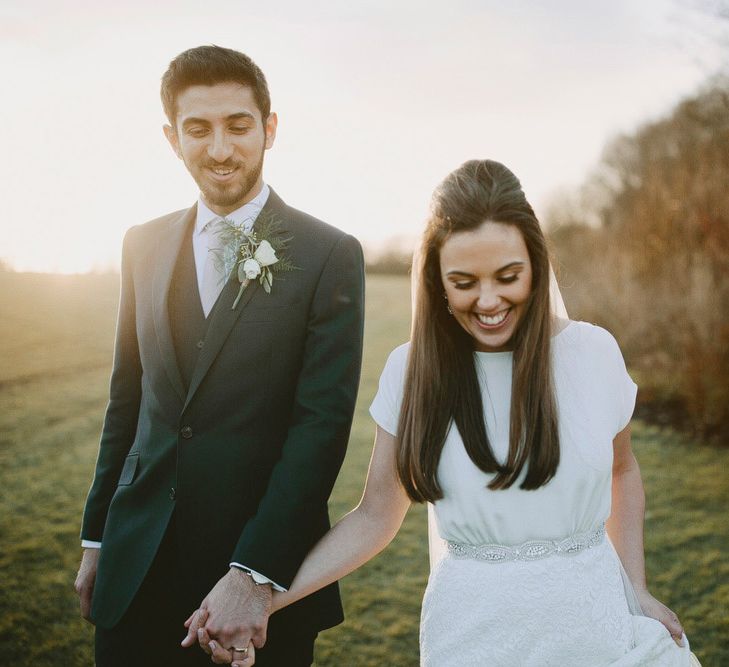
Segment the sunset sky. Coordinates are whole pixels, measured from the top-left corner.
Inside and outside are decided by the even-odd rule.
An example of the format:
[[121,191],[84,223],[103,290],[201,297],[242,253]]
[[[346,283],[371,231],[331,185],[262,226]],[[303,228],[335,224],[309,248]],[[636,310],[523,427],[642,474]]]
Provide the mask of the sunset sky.
[[514,169],[539,213],[558,190],[579,184],[596,162],[607,139],[666,113],[679,98],[692,93],[720,64],[719,48],[707,36],[713,27],[684,0],[541,1],[533,0],[367,1],[247,2],[239,0],[110,3],[87,0],[3,0],[0,4],[0,71],[5,88],[2,103],[0,181],[4,190],[0,258],[19,270],[72,272],[116,268],[124,231],[133,225],[194,203],[197,188],[168,146],[160,130],[164,120],[159,100],[159,79],[172,56],[189,47],[211,42],[247,52],[266,73],[280,124],[276,144],[267,155],[264,176],[284,200],[357,236],[371,249],[382,248],[393,236],[406,245],[420,231],[434,185],[467,158],[491,157]]

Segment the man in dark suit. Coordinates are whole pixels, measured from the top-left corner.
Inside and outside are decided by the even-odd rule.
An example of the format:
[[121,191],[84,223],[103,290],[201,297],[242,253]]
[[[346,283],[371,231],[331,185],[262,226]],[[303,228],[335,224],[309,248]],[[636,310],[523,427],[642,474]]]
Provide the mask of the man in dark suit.
[[[272,589],[289,586],[305,554],[329,528],[327,501],[344,456],[359,381],[363,315],[363,263],[360,245],[353,237],[286,205],[262,179],[263,153],[274,144],[277,123],[263,73],[245,54],[208,45],[188,50],[174,59],[162,80],[162,100],[169,122],[164,133],[201,190],[198,204],[128,230],[123,246],[120,305],[110,392],[94,479],[86,504],[81,535],[84,552],[76,585],[84,616],[95,622],[97,667],[210,664],[211,658],[242,665],[259,665],[311,665],[316,633],[343,620],[337,586],[332,586],[269,618]],[[250,229],[256,246],[267,246],[252,265],[225,267],[219,257],[242,259],[241,249],[220,231]],[[185,645],[200,644],[211,657],[196,648],[180,648],[186,618],[196,611]]]

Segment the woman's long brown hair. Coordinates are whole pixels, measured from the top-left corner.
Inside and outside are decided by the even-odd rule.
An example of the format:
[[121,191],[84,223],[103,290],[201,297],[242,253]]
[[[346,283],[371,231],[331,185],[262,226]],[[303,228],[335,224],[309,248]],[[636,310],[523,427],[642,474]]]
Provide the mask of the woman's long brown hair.
[[[418,260],[414,318],[398,431],[397,471],[408,497],[417,502],[434,501],[443,497],[437,478],[437,467],[451,421],[457,427],[469,457],[483,472],[495,474],[488,487],[492,489],[507,489],[515,483],[526,466],[526,474],[519,487],[530,491],[545,484],[555,475],[560,454],[550,352],[551,321],[549,291],[549,252],[540,225],[515,175],[499,162],[471,160],[449,175],[434,192],[433,212],[424,234]],[[496,460],[487,436],[483,415],[483,402],[474,361],[474,343],[472,338],[447,311],[440,271],[440,249],[449,235],[476,229],[487,221],[514,226],[522,233],[532,265],[532,288],[520,323],[513,337],[513,370],[509,454],[504,464]]]

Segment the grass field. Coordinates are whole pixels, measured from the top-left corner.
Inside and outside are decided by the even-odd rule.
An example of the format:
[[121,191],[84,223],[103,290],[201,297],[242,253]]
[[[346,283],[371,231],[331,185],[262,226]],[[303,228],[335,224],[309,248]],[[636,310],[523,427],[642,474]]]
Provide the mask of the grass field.
[[[46,664],[64,667],[92,666],[92,628],[80,620],[72,587],[80,553],[78,534],[82,506],[92,474],[107,388],[117,295],[117,279],[113,276],[44,276],[0,273],[0,624],[0,665],[17,666]],[[655,594],[678,612],[704,667],[729,666],[729,451],[699,446],[671,432],[658,430],[637,422],[634,427],[636,452],[641,463],[648,495],[646,530],[648,576]],[[322,634],[317,646],[317,667],[389,665],[414,667],[418,662],[418,626],[420,601],[427,576],[427,539],[423,507],[412,508],[399,535],[383,554],[342,582],[347,619],[343,625]],[[388,351],[408,337],[409,299],[407,279],[377,276],[368,280],[365,358],[360,396],[348,454],[331,502],[332,517],[341,516],[360,499],[374,429],[366,412]]]

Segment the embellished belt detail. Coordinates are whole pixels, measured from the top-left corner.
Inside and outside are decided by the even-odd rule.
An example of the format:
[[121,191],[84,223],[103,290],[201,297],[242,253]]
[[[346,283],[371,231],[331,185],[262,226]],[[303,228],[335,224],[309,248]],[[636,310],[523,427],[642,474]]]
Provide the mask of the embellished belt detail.
[[448,553],[457,558],[468,558],[493,563],[512,561],[532,561],[548,557],[555,554],[564,555],[572,555],[598,545],[605,539],[605,528],[603,524],[599,529],[588,533],[576,534],[559,541],[552,541],[540,540],[528,541],[516,546],[508,546],[497,544],[471,545],[448,541],[447,545]]

